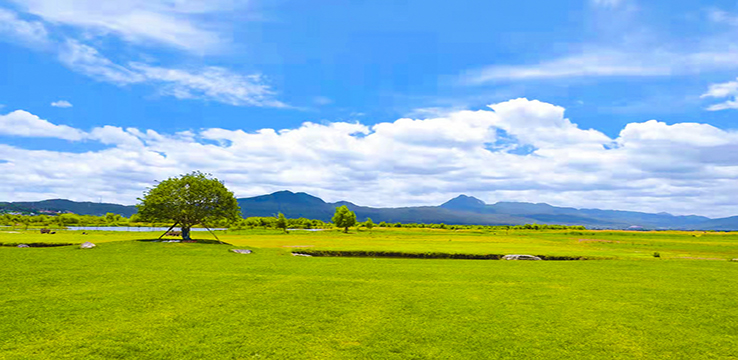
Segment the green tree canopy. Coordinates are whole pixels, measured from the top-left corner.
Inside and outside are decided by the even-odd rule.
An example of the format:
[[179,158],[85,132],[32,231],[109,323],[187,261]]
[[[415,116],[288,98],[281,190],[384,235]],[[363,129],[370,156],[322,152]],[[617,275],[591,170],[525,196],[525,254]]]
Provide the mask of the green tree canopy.
[[154,187],[144,192],[144,197],[138,199],[141,203],[136,206],[141,221],[158,222],[173,221],[182,227],[182,239],[190,239],[190,227],[200,224],[205,225],[217,220],[224,219],[232,221],[238,219],[240,215],[240,209],[234,195],[218,180],[200,172],[196,171],[191,173],[172,178],[162,181]]
[[340,228],[344,228],[344,232],[347,233],[349,227],[354,225],[356,222],[356,217],[355,213],[350,210],[344,205],[337,208],[335,213],[333,217],[332,216],[332,221],[336,226]]
[[276,227],[279,229],[282,229],[286,234],[287,230],[287,220],[284,215],[280,212],[279,211],[276,223]]

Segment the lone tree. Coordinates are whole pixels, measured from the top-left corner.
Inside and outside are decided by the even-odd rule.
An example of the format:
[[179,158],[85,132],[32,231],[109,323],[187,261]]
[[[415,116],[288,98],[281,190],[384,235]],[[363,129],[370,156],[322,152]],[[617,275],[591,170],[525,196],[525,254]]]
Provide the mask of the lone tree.
[[351,211],[344,205],[337,208],[335,213],[333,217],[332,216],[332,221],[336,226],[340,228],[344,228],[344,233],[348,233],[348,228],[356,223],[356,217],[355,213]]
[[286,234],[287,232],[287,220],[284,215],[280,212],[279,211],[278,216],[276,222],[276,226],[278,229],[282,229]]
[[196,171],[189,174],[182,175],[164,180],[154,187],[144,192],[144,197],[138,199],[141,203],[136,206],[141,221],[157,222],[174,221],[173,227],[179,224],[182,230],[181,235],[183,239],[189,240],[191,227],[200,224],[205,225],[213,221],[223,219],[234,221],[240,216],[240,209],[234,195],[218,180],[200,172]]

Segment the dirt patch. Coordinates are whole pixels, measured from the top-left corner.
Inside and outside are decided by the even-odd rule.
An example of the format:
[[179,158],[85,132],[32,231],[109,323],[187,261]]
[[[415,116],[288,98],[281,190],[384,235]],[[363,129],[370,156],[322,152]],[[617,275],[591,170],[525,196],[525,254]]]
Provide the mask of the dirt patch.
[[285,248],[306,248],[313,247],[316,245],[286,245],[281,247]]

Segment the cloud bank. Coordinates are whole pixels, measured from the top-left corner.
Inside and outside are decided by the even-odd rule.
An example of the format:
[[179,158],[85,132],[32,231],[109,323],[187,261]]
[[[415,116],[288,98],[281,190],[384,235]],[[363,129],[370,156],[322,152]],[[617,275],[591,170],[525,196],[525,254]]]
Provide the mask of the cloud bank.
[[146,130],[105,126],[86,131],[52,123],[21,110],[0,116],[0,135],[19,137],[54,137],[71,141],[90,141],[108,145],[103,150],[80,153],[25,149],[17,146],[0,145],[0,199],[5,200],[28,200],[59,197],[81,200],[99,199],[130,204],[157,180],[195,170],[213,173],[241,198],[284,189],[305,191],[331,201],[347,199],[360,204],[376,206],[435,205],[463,192],[490,202],[506,200],[544,202],[559,205],[726,216],[735,214],[738,201],[738,133],[699,123],[668,124],[654,120],[626,125],[615,139],[593,129],[582,129],[565,117],[563,107],[523,98],[491,105],[485,110],[452,112],[440,117],[421,119],[406,118],[370,125],[341,122],[321,124],[306,122],[297,128],[277,130],[268,128],[253,132],[215,128],[169,134]]

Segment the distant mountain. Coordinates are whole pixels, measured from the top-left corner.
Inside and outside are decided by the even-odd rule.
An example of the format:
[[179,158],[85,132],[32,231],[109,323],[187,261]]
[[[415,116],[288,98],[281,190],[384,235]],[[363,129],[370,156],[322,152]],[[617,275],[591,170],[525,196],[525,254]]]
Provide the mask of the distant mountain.
[[722,218],[716,219],[712,219],[698,223],[693,225],[692,229],[697,230],[719,230],[723,231],[732,230],[738,230],[738,216],[734,216],[732,217]]
[[101,216],[110,213],[119,214],[123,216],[128,217],[136,213],[136,207],[109,203],[78,202],[62,199],[53,199],[34,202],[20,202],[0,203],[0,209],[5,209],[9,211],[13,211],[27,213],[58,213],[69,212],[81,215],[90,215]]
[[303,217],[311,219],[319,219],[329,222],[335,211],[335,206],[327,203],[321,199],[305,193],[295,193],[288,191],[280,191],[271,194],[258,196],[249,198],[242,198],[237,200],[242,212],[243,217],[259,216],[260,217],[275,216],[280,212],[289,218],[296,218]]
[[441,208],[464,211],[469,211],[476,212],[485,208],[486,204],[481,200],[474,197],[463,195],[459,195],[459,196],[448,201],[440,205]]
[[[573,225],[582,225],[592,228],[625,229],[629,228],[652,229],[718,230],[738,230],[738,216],[718,219],[712,219],[702,216],[676,216],[666,213],[657,214],[628,211],[592,209],[579,209],[567,207],[558,207],[543,203],[503,202],[488,204],[474,197],[461,195],[438,206],[403,207],[397,208],[377,208],[361,206],[345,201],[328,203],[317,197],[302,192],[280,191],[271,194],[237,199],[244,217],[259,216],[275,216],[280,212],[289,218],[296,218],[300,217],[330,221],[337,207],[344,205],[357,214],[357,220],[364,221],[369,217],[375,222],[428,223],[495,225],[548,224]],[[85,215],[102,215],[113,213],[128,217],[136,212],[136,207],[105,203],[77,202],[60,199],[35,202],[20,202],[0,203],[0,211],[28,212],[70,212]]]
[[274,194],[238,199],[244,217],[253,216],[273,216],[280,212],[291,218],[300,217],[330,221],[337,206],[345,205],[356,214],[359,222],[371,218],[375,223],[382,222],[468,224],[491,225],[516,225],[530,223],[572,225],[582,225],[592,228],[611,228],[618,229],[633,228],[656,229],[707,229],[714,225],[724,229],[738,229],[738,218],[712,219],[701,216],[676,216],[666,213],[655,214],[629,211],[589,209],[580,209],[565,207],[556,207],[545,203],[499,202],[491,205],[471,196],[461,195],[438,206],[405,207],[399,208],[378,208],[366,207],[343,201],[332,203],[328,203],[319,198],[303,193],[293,193],[289,191],[281,191]]

